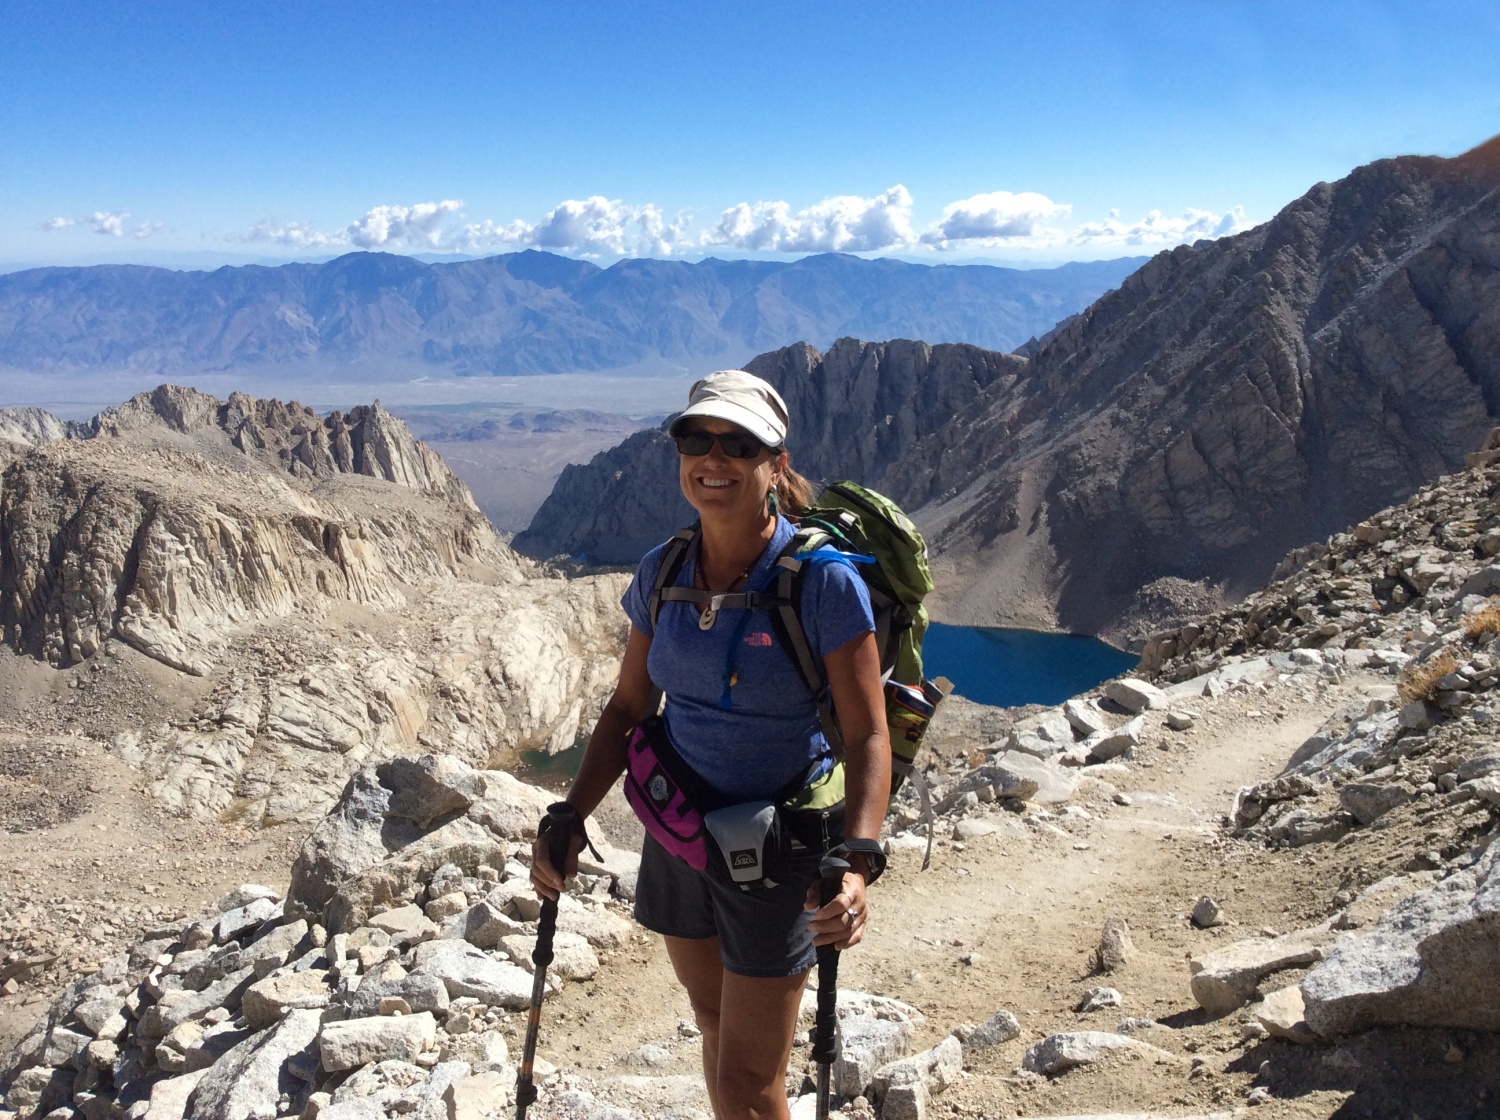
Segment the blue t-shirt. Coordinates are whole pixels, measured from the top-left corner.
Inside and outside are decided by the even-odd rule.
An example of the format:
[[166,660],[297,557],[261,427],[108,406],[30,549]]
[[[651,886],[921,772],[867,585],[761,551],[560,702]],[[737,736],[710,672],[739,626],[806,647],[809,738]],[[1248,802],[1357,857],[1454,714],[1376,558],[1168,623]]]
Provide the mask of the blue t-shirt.
[[[791,655],[776,638],[768,611],[721,610],[712,629],[702,630],[694,603],[666,602],[653,628],[648,605],[664,549],[663,544],[644,556],[621,602],[634,627],[653,639],[648,658],[649,677],[667,696],[663,716],[671,742],[699,775],[732,801],[768,799],[827,751],[816,703]],[[810,645],[820,659],[862,633],[874,632],[874,620],[865,583],[849,563],[835,559],[810,565],[803,580],[800,616]],[[743,586],[749,591],[767,591],[774,581],[774,561],[796,530],[790,521],[780,517],[775,533]],[[676,586],[693,587],[696,548],[677,578]]]

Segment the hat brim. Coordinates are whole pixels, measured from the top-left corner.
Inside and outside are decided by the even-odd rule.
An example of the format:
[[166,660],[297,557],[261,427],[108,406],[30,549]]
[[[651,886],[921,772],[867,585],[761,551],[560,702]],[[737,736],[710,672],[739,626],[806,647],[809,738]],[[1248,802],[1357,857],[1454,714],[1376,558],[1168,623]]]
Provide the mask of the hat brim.
[[783,437],[754,412],[730,401],[716,399],[707,400],[691,405],[672,421],[669,431],[673,436],[677,435],[683,422],[694,417],[716,418],[730,422],[743,429],[771,449],[779,449],[783,443]]

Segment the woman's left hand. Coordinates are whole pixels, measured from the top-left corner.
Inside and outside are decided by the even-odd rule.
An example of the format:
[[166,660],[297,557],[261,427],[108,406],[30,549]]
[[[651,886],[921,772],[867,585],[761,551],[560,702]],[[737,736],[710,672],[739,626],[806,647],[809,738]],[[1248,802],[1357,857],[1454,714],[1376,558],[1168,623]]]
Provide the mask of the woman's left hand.
[[816,946],[832,945],[840,950],[852,947],[862,940],[868,919],[868,908],[864,877],[857,872],[849,871],[844,874],[840,891],[828,904],[820,906],[821,881],[816,880],[809,886],[804,905],[805,910],[814,911],[810,924]]

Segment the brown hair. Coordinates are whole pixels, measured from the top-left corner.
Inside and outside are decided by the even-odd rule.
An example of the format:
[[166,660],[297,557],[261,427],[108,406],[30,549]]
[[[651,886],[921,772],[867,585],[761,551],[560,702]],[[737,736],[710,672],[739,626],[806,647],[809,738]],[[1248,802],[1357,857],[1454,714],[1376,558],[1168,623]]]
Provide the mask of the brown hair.
[[814,501],[815,495],[811,483],[804,477],[792,469],[789,452],[780,470],[775,487],[777,503],[781,512],[789,516],[799,516],[807,511]]

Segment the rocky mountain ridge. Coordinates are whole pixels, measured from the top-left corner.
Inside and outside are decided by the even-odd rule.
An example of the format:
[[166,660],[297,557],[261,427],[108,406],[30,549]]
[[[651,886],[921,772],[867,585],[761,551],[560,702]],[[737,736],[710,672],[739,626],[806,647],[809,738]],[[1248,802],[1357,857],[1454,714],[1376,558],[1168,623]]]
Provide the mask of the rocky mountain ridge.
[[[165,386],[101,414],[70,438],[47,440],[6,469],[0,496],[0,626],[12,647],[63,666],[87,659],[113,635],[174,668],[202,674],[229,632],[253,621],[292,613],[312,594],[385,607],[401,601],[396,583],[457,574],[466,563],[485,563],[518,580],[520,569],[479,515],[461,482],[380,405],[319,419],[304,407],[234,395],[227,403],[190,389]],[[357,511],[337,501],[328,484],[344,475],[344,494],[358,494],[360,478],[397,486],[365,491]],[[448,508],[439,522],[421,516],[430,504]]]
[[31,371],[143,370],[164,373],[237,368],[250,377],[267,366],[360,366],[381,370],[439,368],[462,374],[531,374],[624,369],[662,372],[705,363],[730,364],[803,337],[824,343],[848,333],[979,342],[1005,351],[1042,332],[1116,285],[1141,262],[1138,258],[1025,271],[978,265],[929,266],[827,253],[792,262],[623,260],[609,268],[530,250],[478,260],[436,264],[380,253],[353,253],[322,264],[226,267],[210,272],[181,272],[136,266],[37,269],[0,276],[0,365]]
[[[790,448],[817,476],[858,478],[900,500],[927,534],[937,571],[936,616],[951,622],[1031,625],[1129,637],[1161,617],[1149,604],[1240,597],[1264,581],[1281,555],[1403,497],[1461,462],[1500,415],[1500,140],[1455,159],[1406,157],[1372,163],[1334,184],[1319,184],[1264,225],[1241,235],[1163,252],[1025,356],[968,354],[973,366],[991,360],[1007,370],[957,398],[914,395],[874,422],[907,425],[901,440],[870,445],[871,411],[862,399],[849,411],[840,396],[847,359],[827,364],[797,347],[760,357],[748,365],[788,390],[800,376],[828,382],[821,412],[800,418],[815,433],[809,454],[794,418]],[[679,519],[660,437],[639,436],[563,478],[521,542],[536,553],[554,549],[624,562],[645,541],[662,539]],[[895,343],[876,364],[894,381],[920,380],[921,350]],[[615,509],[629,509],[632,534],[610,545]],[[844,340],[837,353],[885,354],[882,345]]]
[[[570,581],[546,576],[502,544],[445,464],[378,404],[320,418],[301,406],[234,395],[225,403],[192,390],[162,387],[19,455],[5,470],[0,495],[0,624],[11,649],[67,671],[72,695],[66,710],[23,710],[11,718],[51,731],[57,722],[105,741],[141,773],[161,806],[203,818],[230,812],[251,823],[309,819],[329,805],[351,771],[367,761],[436,747],[478,763],[571,746],[613,684],[624,629],[615,619],[619,577]],[[160,677],[150,661],[202,683],[140,690],[129,682]]]
[[[905,483],[904,498],[920,506],[942,570],[975,581],[962,596],[965,603],[1003,602],[1002,574],[1020,553],[1050,577],[1049,597],[1061,626],[1099,632],[1126,613],[1137,589],[1165,576],[1208,582],[1235,599],[1260,584],[1289,547],[1325,536],[1458,467],[1500,415],[1500,150],[1499,140],[1457,159],[1410,157],[1377,161],[1332,184],[1320,184],[1261,227],[1235,237],[1160,254],[1036,353],[1028,376],[906,453],[889,477]],[[940,598],[939,609],[959,610],[957,596]]]
[[[786,400],[794,443],[793,466],[811,479],[881,478],[905,448],[932,435],[952,416],[976,406],[986,393],[1014,382],[1027,366],[1024,359],[967,345],[940,345],[903,341],[870,343],[841,338],[825,355],[804,343],[760,356],[744,367],[771,382]],[[630,564],[695,516],[679,493],[677,451],[663,428],[642,430],[585,465],[568,465],[527,530],[512,541],[517,550],[539,559],[565,555],[604,564]]]

